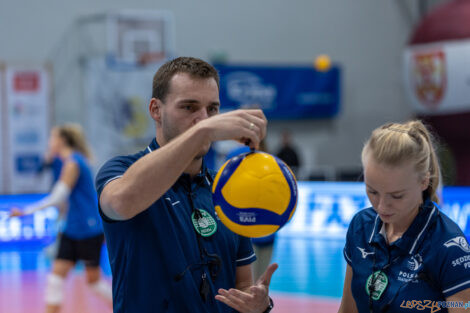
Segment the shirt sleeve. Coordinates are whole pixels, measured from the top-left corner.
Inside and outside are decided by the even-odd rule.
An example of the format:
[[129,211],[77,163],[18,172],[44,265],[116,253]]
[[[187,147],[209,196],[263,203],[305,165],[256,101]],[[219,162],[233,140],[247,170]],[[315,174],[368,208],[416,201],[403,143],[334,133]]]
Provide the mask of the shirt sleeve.
[[[112,181],[121,177],[122,177],[125,172],[132,164],[132,160],[130,160],[126,157],[115,157],[104,164],[100,169],[96,177],[95,186],[97,191],[98,199],[99,200],[101,194],[105,186]],[[98,200],[99,213],[104,221],[109,222],[113,222],[115,221],[103,214]]]
[[352,253],[351,249],[352,243],[351,244],[353,229],[354,221],[357,215],[351,220],[351,221],[349,225],[346,237],[346,242],[343,250],[343,254],[345,259],[348,264],[348,265],[352,266]]
[[467,240],[463,234],[459,234],[453,237],[447,239],[439,249],[437,256],[441,259],[438,276],[443,295],[447,298],[463,290],[470,288],[470,247]]
[[250,238],[242,237],[244,236],[239,236],[239,248],[237,254],[236,266],[240,266],[247,265],[252,263],[256,260],[256,256],[254,252]]

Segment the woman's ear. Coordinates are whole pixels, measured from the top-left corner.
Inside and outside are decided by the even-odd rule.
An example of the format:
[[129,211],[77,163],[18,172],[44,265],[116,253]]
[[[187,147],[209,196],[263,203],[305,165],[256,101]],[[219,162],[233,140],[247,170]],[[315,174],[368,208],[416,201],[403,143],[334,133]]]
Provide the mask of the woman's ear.
[[428,171],[425,176],[422,180],[421,185],[422,183],[421,187],[422,191],[426,191],[424,190],[428,189],[430,182],[430,174]]
[[153,98],[150,100],[149,107],[149,112],[151,117],[157,122],[161,122],[162,108],[163,103],[159,99],[155,98]]

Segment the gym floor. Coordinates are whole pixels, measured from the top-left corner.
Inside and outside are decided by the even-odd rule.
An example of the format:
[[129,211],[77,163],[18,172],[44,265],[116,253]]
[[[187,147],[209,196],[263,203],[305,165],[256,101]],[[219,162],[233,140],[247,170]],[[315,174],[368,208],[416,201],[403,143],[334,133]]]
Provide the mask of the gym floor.
[[[330,313],[337,312],[341,295],[346,264],[342,255],[344,241],[333,239],[324,239],[281,237],[276,240],[273,261],[279,263],[279,268],[274,275],[271,284],[271,295],[275,303],[274,313],[292,313],[315,312]],[[44,313],[43,295],[46,277],[51,265],[51,260],[46,253],[43,245],[24,245],[4,244],[0,249],[0,312],[11,313]],[[82,273],[83,267],[79,264],[67,280],[65,293],[66,301],[63,308],[62,313],[112,313],[111,309],[87,289]],[[105,277],[110,280],[110,270],[106,252],[103,248],[102,266]]]

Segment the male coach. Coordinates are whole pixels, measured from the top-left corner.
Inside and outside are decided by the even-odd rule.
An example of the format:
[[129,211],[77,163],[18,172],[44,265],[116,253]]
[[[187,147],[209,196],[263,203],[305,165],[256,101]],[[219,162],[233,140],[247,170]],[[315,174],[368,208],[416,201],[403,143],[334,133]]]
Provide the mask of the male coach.
[[143,150],[133,155],[116,157],[108,161],[100,170],[96,179],[99,201],[113,277],[113,292],[114,312],[120,313],[175,312],[207,313],[243,312],[258,313],[269,312],[272,307],[272,302],[268,295],[270,279],[278,264],[271,264],[255,285],[252,278],[251,263],[256,259],[249,239],[233,233],[221,223],[215,212],[211,196],[211,186],[214,175],[204,165],[203,158],[212,142],[220,140],[236,140],[249,143],[250,147],[256,148],[265,135],[267,122],[262,110],[239,110],[219,115],[219,79],[217,71],[209,64],[196,58],[182,57],[165,63],[154,76],[152,98],[149,105],[149,112],[156,125],[156,138]]

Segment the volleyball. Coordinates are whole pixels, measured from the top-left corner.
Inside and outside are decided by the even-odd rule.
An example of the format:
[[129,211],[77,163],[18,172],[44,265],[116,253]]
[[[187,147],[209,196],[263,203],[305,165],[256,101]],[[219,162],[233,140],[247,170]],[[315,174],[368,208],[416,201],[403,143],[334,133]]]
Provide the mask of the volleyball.
[[220,169],[215,177],[212,189],[213,200],[216,212],[222,223],[232,231],[242,236],[255,238],[270,235],[277,231],[291,219],[295,211],[298,193],[296,180],[290,168],[280,159],[270,154],[256,151],[242,154],[228,160]]

